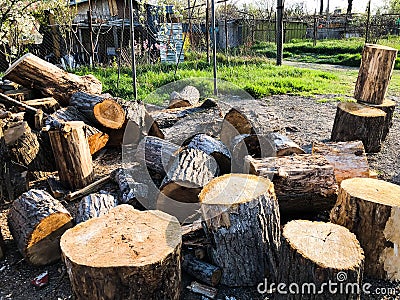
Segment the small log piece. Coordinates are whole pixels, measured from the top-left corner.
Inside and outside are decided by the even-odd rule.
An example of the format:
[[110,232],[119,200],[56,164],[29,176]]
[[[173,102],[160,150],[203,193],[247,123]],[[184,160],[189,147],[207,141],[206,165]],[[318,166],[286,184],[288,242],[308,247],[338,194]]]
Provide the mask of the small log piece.
[[168,108],[175,108],[191,106],[197,105],[200,99],[200,93],[198,89],[196,87],[188,85],[180,92],[173,92],[170,97],[170,100]]
[[217,286],[221,280],[222,272],[220,268],[205,262],[198,259],[192,255],[189,254],[184,256],[182,264],[182,270],[195,278],[208,285]]
[[49,131],[50,140],[58,171],[61,182],[71,189],[77,189],[85,187],[93,181],[93,164],[88,143],[87,142],[84,131],[84,122],[66,122],[58,129]]
[[247,155],[246,159],[250,165],[250,173],[256,175],[268,178],[272,178],[275,187],[275,191],[279,201],[279,205],[281,214],[304,213],[314,213],[332,209],[336,201],[338,189],[334,173],[334,167],[328,162],[326,158],[320,155],[306,155],[287,156],[276,158],[272,158],[254,159]]
[[[180,299],[181,275],[181,245],[182,241],[180,224],[175,218],[159,211],[138,211],[128,205],[120,205],[110,210],[108,214],[98,218],[94,218],[79,224],[65,233],[61,239],[62,256],[66,265],[74,294],[77,299],[136,299],[140,300],[155,299]],[[103,279],[107,277],[106,284]]]
[[[346,289],[344,293],[339,292],[339,285],[353,284],[357,284],[361,291],[362,285],[364,258],[363,251],[354,234],[345,228],[331,223],[315,222],[303,220],[295,220],[286,224],[283,229],[282,236],[279,273],[278,282],[286,285],[286,287],[298,288],[298,292],[294,294],[290,293],[290,299],[318,299],[322,300],[327,299],[360,299],[360,292],[355,289]],[[333,293],[328,290],[328,282],[332,282],[337,289],[338,293]],[[276,299],[288,299],[288,295],[278,294]]]
[[51,195],[44,191],[38,190],[30,190],[22,195],[14,201],[10,209],[8,217],[8,221],[11,233],[17,244],[19,250],[27,262],[36,265],[45,265],[54,262],[60,258],[60,249],[59,240],[61,236],[65,231],[73,226],[73,219],[69,213],[58,200],[54,199]]
[[363,143],[367,153],[372,153],[379,152],[381,149],[384,135],[384,132],[388,131],[386,120],[386,113],[381,110],[357,103],[347,102],[343,102],[338,105],[335,119],[333,129],[332,128],[331,140],[336,142],[339,141],[350,141],[361,140]]
[[399,269],[400,263],[400,259],[398,255],[398,247],[400,240],[398,229],[400,225],[400,186],[380,180],[368,178],[353,178],[342,181],[337,201],[335,206],[332,210],[330,216],[331,222],[341,225],[347,228],[356,235],[365,253],[365,275],[375,278],[391,280],[400,280],[400,274]]
[[102,83],[92,75],[80,76],[66,72],[52,64],[47,62],[32,54],[28,53],[23,56],[10,66],[5,73],[3,78],[10,80],[28,88],[37,89],[47,96],[53,96],[61,105],[65,106],[69,105],[70,98],[75,92],[80,91],[96,94],[100,94],[102,90]]
[[396,106],[396,102],[391,100],[385,99],[382,104],[377,105],[368,103],[370,107],[379,109],[385,112],[386,114],[385,125],[382,139],[385,140],[389,132],[389,131],[393,124],[393,118]]
[[77,214],[75,218],[76,224],[87,221],[87,220],[105,215],[113,208],[118,205],[117,200],[111,194],[101,193],[95,193],[84,197],[79,204]]
[[222,268],[222,276],[221,283],[230,286],[252,286],[264,281],[265,277],[275,281],[278,270],[278,257],[280,245],[280,217],[278,203],[274,191],[273,184],[267,179],[258,176],[239,174],[227,174],[213,180],[205,186],[199,196],[203,218],[206,222],[209,236],[213,243],[211,249],[211,255],[213,263]]
[[29,100],[23,101],[24,104],[28,105],[37,109],[41,109],[44,113],[51,114],[56,112],[60,107],[59,103],[52,97],[46,97],[48,98],[44,98]]
[[366,44],[363,50],[362,59],[357,81],[356,83],[354,97],[358,100],[374,104],[382,104],[385,98],[392,74],[397,56],[398,49],[396,49],[380,45]]
[[328,142],[330,143],[313,142],[312,154],[317,155],[321,155],[325,157],[329,163],[333,165],[336,181],[339,186],[341,182],[346,179],[358,177],[369,178],[370,176],[370,171],[368,162],[362,141],[354,141],[350,142]]
[[278,133],[271,133],[270,135],[275,145],[276,151],[276,156],[280,157],[281,156],[288,156],[294,154],[305,154],[305,152],[299,145],[294,142],[289,138],[288,137]]
[[226,145],[231,145],[232,141],[236,136],[244,134],[250,134],[254,133],[252,125],[249,119],[241,112],[235,108],[231,108],[225,116],[221,127],[220,134],[220,138],[222,142]]

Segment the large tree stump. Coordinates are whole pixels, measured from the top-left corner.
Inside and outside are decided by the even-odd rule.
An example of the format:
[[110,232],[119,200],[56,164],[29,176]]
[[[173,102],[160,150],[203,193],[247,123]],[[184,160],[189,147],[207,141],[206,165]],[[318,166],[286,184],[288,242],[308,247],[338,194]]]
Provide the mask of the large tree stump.
[[27,262],[36,265],[45,265],[60,259],[60,254],[59,239],[65,231],[73,226],[73,219],[69,213],[58,200],[54,199],[51,195],[44,191],[38,190],[30,190],[22,195],[13,202],[9,212],[8,219],[10,230],[17,245],[19,250]]
[[378,104],[368,104],[370,107],[375,108],[382,110],[386,113],[385,125],[382,139],[385,140],[389,132],[389,131],[393,124],[393,118],[396,106],[396,102],[391,100],[385,99],[382,104],[376,105]]
[[366,44],[362,54],[362,59],[354,94],[356,99],[362,101],[375,104],[382,104],[384,100],[392,74],[397,56],[397,50],[389,47],[378,45]]
[[60,179],[64,184],[72,189],[77,189],[85,187],[93,181],[93,164],[88,143],[87,142],[84,131],[84,122],[68,122],[61,125],[59,129],[49,131],[50,139]]
[[78,210],[76,215],[75,220],[77,224],[84,222],[92,218],[98,217],[102,216],[106,214],[113,208],[118,205],[118,201],[111,194],[101,193],[95,193],[84,197],[79,204]]
[[149,211],[141,212],[128,205],[120,205],[110,211],[107,215],[89,220],[76,226],[64,234],[61,239],[61,247],[65,264],[66,264],[73,291],[77,299],[161,299],[179,299],[181,283],[181,228],[179,222],[173,217],[159,211]]
[[312,152],[314,154],[323,155],[332,166],[333,164],[336,181],[339,185],[343,180],[351,178],[360,177],[366,178],[370,177],[370,171],[368,161],[362,141],[354,141],[352,142],[331,142],[327,143],[315,142],[313,143]]
[[[306,220],[295,220],[286,224],[283,229],[282,236],[278,282],[286,285],[287,293],[290,286],[293,293],[289,295],[277,294],[277,299],[359,299],[362,287],[364,259],[363,251],[354,234],[350,232],[344,227],[329,223],[305,221]],[[359,290],[345,288],[349,284],[358,284]],[[333,283],[331,287],[336,288],[336,293],[329,291],[329,282]],[[343,285],[343,289],[340,289],[340,285]]]
[[264,281],[265,277],[275,280],[278,270],[278,258],[280,243],[280,217],[278,203],[274,191],[274,187],[270,180],[252,175],[236,174],[228,174],[215,179],[205,186],[199,196],[203,219],[205,220],[212,243],[211,252],[212,262],[223,270],[221,283],[230,286],[252,286]]
[[296,213],[314,213],[329,210],[333,207],[336,201],[338,188],[334,173],[334,168],[322,155],[306,155],[287,156],[277,158],[273,158],[254,159],[247,155],[246,159],[250,165],[250,173],[256,175],[272,179],[275,187],[275,191],[279,201],[280,213],[286,215]]
[[400,242],[399,230],[400,222],[400,186],[380,180],[368,178],[354,178],[344,180],[341,185],[337,202],[330,215],[332,222],[346,227],[356,235],[365,253],[365,275],[376,278],[394,280],[400,280],[400,258],[398,255],[398,246]]
[[70,98],[75,92],[80,91],[96,94],[100,94],[102,90],[102,83],[92,75],[80,76],[66,72],[52,64],[47,62],[32,54],[28,53],[23,56],[11,65],[5,73],[3,78],[10,80],[28,88],[39,89],[45,96],[53,96],[61,105],[68,106]]
[[366,152],[369,153],[379,152],[381,149],[384,133],[389,129],[385,129],[387,125],[386,120],[386,113],[381,110],[357,103],[347,102],[338,104],[334,125],[332,130],[331,139],[333,141],[351,141],[360,140],[363,142]]

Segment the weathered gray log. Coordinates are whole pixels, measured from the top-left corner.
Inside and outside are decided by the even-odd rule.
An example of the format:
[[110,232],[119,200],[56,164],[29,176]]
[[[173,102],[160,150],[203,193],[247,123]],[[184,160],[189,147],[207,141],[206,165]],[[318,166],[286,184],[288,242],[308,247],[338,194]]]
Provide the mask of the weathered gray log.
[[400,212],[400,186],[380,180],[368,178],[353,178],[342,181],[338,197],[335,207],[332,210],[330,216],[331,222],[343,226],[347,228],[356,235],[365,253],[365,275],[375,278],[390,280],[400,280],[400,275],[398,271],[400,266],[400,262],[398,258],[398,246],[400,243],[400,238],[398,232],[398,228]]
[[195,281],[192,281],[190,285],[186,287],[189,290],[193,293],[201,295],[207,298],[208,299],[215,299],[218,293],[218,291],[216,288],[201,284]]
[[294,154],[305,154],[305,152],[301,147],[286,136],[283,135],[278,133],[271,133],[270,136],[274,143],[276,150],[276,156],[288,156]]
[[273,184],[267,179],[258,176],[239,174],[228,174],[215,179],[205,186],[199,196],[203,218],[206,222],[210,239],[213,243],[211,249],[211,255],[213,263],[222,268],[222,283],[229,286],[255,286],[266,278],[274,283],[278,272],[278,257],[280,245],[280,217],[278,203],[274,191]]
[[[330,299],[360,299],[360,293],[362,286],[364,259],[363,251],[355,235],[344,227],[329,223],[305,221],[306,220],[295,220],[286,224],[283,229],[282,236],[278,282],[281,284],[285,284],[286,288],[292,287],[293,294],[290,294],[290,299],[314,299],[319,300]],[[351,289],[342,289],[343,293],[339,292],[340,285],[352,285]],[[276,299],[288,299],[288,294],[285,295],[277,293]],[[329,292],[328,286],[336,288],[337,292]],[[360,290],[353,289],[353,285],[358,286]]]
[[200,93],[198,89],[196,87],[188,85],[184,88],[179,93],[175,91],[170,95],[170,100],[168,108],[177,108],[182,107],[193,106],[197,104],[199,102],[200,98]]
[[50,114],[55,113],[60,107],[59,103],[52,97],[46,97],[48,98],[44,98],[29,100],[23,101],[23,103],[37,109],[41,109],[44,113]]
[[[98,218],[94,218],[79,224],[65,233],[61,239],[61,248],[74,295],[78,299],[94,299],[98,298],[106,300],[117,299],[135,299],[142,300],[153,299],[158,300],[167,299],[176,300],[180,299],[181,281],[181,228],[179,222],[173,217],[159,211],[138,211],[128,205],[120,205],[110,210],[108,214]],[[107,278],[107,284],[104,284],[104,278]]]
[[76,224],[87,221],[87,220],[105,215],[113,208],[118,205],[117,200],[110,194],[99,192],[101,193],[95,193],[84,197],[79,204],[77,214],[75,218]]
[[218,285],[221,279],[222,273],[220,268],[205,262],[197,259],[192,255],[189,254],[184,256],[182,263],[182,270],[197,279],[204,283],[209,285],[214,286]]
[[54,199],[51,195],[44,191],[38,190],[31,190],[21,195],[16,201],[14,201],[10,209],[8,217],[8,221],[11,232],[19,250],[27,262],[36,265],[45,265],[60,259],[60,254],[59,239],[65,231],[73,226],[73,219],[69,213],[58,200]]

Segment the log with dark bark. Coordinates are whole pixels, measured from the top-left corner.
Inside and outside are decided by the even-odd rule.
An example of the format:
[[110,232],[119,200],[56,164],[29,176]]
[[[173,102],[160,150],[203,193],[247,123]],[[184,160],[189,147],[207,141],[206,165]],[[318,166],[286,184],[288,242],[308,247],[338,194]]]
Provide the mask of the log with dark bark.
[[1,226],[0,229],[0,261],[5,255],[5,247],[3,237],[1,231]]
[[215,179],[205,186],[199,196],[203,218],[206,222],[210,238],[212,242],[211,255],[213,263],[222,269],[222,283],[229,286],[254,286],[263,281],[266,277],[270,280],[275,280],[278,270],[278,257],[280,245],[280,217],[278,203],[274,191],[273,184],[267,179],[251,175],[237,174],[228,174]]
[[92,75],[80,76],[66,72],[52,64],[47,62],[32,54],[28,53],[12,64],[5,73],[3,78],[8,79],[25,87],[30,88],[37,89],[45,95],[54,97],[61,105],[65,106],[69,105],[70,98],[75,92],[80,91],[96,94],[100,94],[102,90],[102,83]]
[[329,163],[333,165],[336,181],[339,185],[343,180],[351,178],[360,177],[366,178],[370,177],[370,171],[368,161],[362,141],[354,141],[352,142],[331,142],[327,143],[315,142],[313,143],[312,152],[313,154],[322,155],[326,158]]
[[[61,247],[64,261],[69,271],[68,273],[74,295],[78,299],[145,299],[179,299],[181,287],[181,228],[179,222],[173,217],[159,211],[149,211],[141,212],[128,205],[120,205],[110,210],[107,215],[84,222],[67,231],[61,238]],[[104,284],[104,278],[107,278],[107,284]]]
[[95,193],[84,197],[79,204],[77,214],[75,218],[76,224],[87,221],[87,220],[105,215],[113,208],[118,205],[117,200],[110,194],[103,193]]
[[397,56],[397,49],[379,45],[366,44],[363,51],[361,64],[355,89],[354,97],[358,100],[374,104],[382,104],[384,100],[390,81]]
[[170,100],[168,108],[177,108],[182,107],[193,106],[197,104],[199,102],[200,98],[200,93],[198,89],[196,87],[188,85],[180,92],[173,92],[170,96]]
[[378,152],[381,150],[384,134],[384,132],[388,131],[386,121],[386,113],[381,110],[357,103],[347,102],[338,104],[334,125],[332,130],[331,139],[333,141],[350,141],[361,140],[363,143],[367,153],[372,153]]
[[49,131],[50,140],[58,171],[61,182],[71,189],[78,189],[86,186],[93,181],[93,163],[89,148],[84,131],[84,122],[68,122],[63,124],[59,129]]
[[218,285],[221,279],[222,273],[220,268],[205,262],[198,259],[192,255],[189,254],[184,256],[182,263],[182,270],[197,279],[204,283],[209,285],[214,286]]
[[387,182],[375,179],[367,178],[355,178],[344,180],[341,185],[338,198],[335,206],[332,210],[330,216],[331,222],[341,225],[347,228],[356,235],[365,253],[365,275],[375,278],[393,280],[400,280],[399,268],[400,264],[398,257],[398,246],[400,243],[400,238],[398,232],[398,228],[400,212],[400,186]]
[[[333,285],[337,287],[341,284],[356,284],[361,288],[363,275],[364,258],[363,251],[355,235],[344,227],[329,223],[305,221],[306,220],[295,220],[286,224],[283,229],[282,236],[278,282],[286,285],[286,287],[295,286],[299,288],[300,292],[290,295],[290,299],[318,299],[322,300],[327,299],[359,299],[360,295],[357,289],[346,289],[345,293],[330,293],[327,286],[330,281]],[[277,294],[277,299],[288,299],[288,295]],[[323,294],[318,292],[323,290]]]
[[113,129],[121,129],[125,121],[125,113],[123,109],[119,103],[115,101],[111,98],[105,96],[95,95],[83,92],[75,92],[71,97],[70,101],[70,105],[75,107],[88,118],[90,119],[93,124],[98,124],[106,128]]
[[216,288],[201,284],[195,281],[192,281],[190,285],[186,287],[189,290],[193,293],[204,296],[202,299],[204,298],[211,299],[215,299],[218,293],[218,291]]
[[38,93],[33,90],[29,88],[19,88],[15,90],[9,90],[4,92],[4,94],[14,99],[19,101],[23,101],[33,99],[34,95]]
[[37,109],[41,109],[44,113],[50,114],[55,113],[60,107],[59,103],[52,97],[46,97],[48,98],[44,98],[29,100],[23,101],[24,104],[28,105]]
[[38,190],[30,190],[19,197],[12,205],[9,212],[8,219],[10,230],[17,245],[19,250],[27,262],[36,265],[45,265],[60,259],[60,251],[59,240],[62,234],[69,228],[73,227],[73,219],[69,213],[58,200],[54,199],[51,195],[44,191]]
[[396,102],[391,100],[385,99],[382,104],[377,105],[368,103],[369,107],[376,108],[382,110],[386,113],[385,124],[383,135],[382,139],[385,140],[389,132],[389,131],[393,124],[393,118],[396,106]]
[[246,158],[250,165],[250,173],[256,175],[272,179],[275,187],[275,191],[279,201],[280,213],[286,216],[295,213],[315,213],[331,209],[334,205],[336,201],[338,188],[334,173],[334,167],[328,162],[326,158],[320,155],[304,155],[287,156],[276,158],[272,158],[254,159],[248,156]]

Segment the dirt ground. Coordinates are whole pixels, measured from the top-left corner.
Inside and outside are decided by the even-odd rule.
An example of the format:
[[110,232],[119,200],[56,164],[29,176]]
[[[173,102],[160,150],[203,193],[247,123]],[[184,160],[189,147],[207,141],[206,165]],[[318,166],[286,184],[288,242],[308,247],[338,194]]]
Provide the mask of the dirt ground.
[[[6,257],[0,261],[0,300],[7,299],[73,299],[70,285],[65,268],[61,262],[45,267],[34,267],[27,264],[17,250],[16,246],[8,230],[6,219],[8,205],[3,205],[0,209],[0,224],[6,245]],[[288,136],[301,145],[309,153],[313,141],[324,141],[329,140],[337,105],[332,96],[326,96],[322,95],[315,98],[311,98],[284,95],[266,98],[259,103],[262,108],[276,115],[279,119]],[[377,154],[368,155],[371,168],[377,171],[380,178],[400,185],[400,155],[398,151],[400,147],[400,108],[397,107],[393,127],[381,152]],[[375,281],[365,277],[365,281],[372,284],[371,291],[375,291],[381,287],[380,294],[362,295],[362,299],[400,299],[400,284],[383,281]],[[260,295],[255,288],[245,288],[231,289],[224,287],[218,287],[219,291],[217,299],[229,300],[238,299],[268,299],[267,295]],[[117,153],[101,153],[96,159],[96,172],[100,174],[107,171],[101,167],[106,162],[116,167],[119,162]],[[49,271],[49,285],[37,290],[31,283],[31,279],[45,271]],[[182,289],[182,299],[205,299],[200,296],[190,293],[186,288],[192,279],[185,274]],[[74,204],[66,204],[69,209],[74,212]],[[318,101],[318,100],[331,98],[332,101]],[[108,187],[112,192],[113,186]]]

